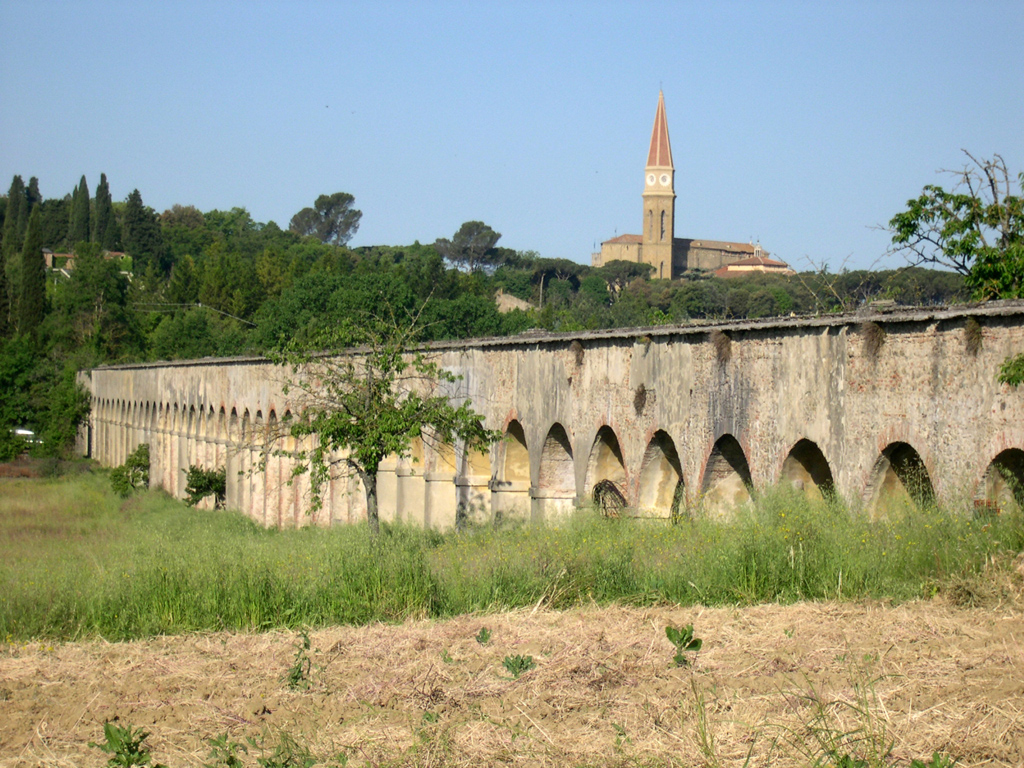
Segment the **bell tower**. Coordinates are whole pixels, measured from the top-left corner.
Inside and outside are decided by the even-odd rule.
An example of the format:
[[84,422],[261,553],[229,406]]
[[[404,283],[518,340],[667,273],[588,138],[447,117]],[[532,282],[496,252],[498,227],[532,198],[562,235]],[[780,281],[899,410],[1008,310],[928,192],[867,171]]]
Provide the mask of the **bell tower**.
[[642,236],[641,261],[655,266],[652,278],[672,279],[672,254],[674,231],[675,194],[674,189],[674,168],[671,154],[663,94],[659,90],[659,97],[645,172],[645,183],[642,197],[644,214]]

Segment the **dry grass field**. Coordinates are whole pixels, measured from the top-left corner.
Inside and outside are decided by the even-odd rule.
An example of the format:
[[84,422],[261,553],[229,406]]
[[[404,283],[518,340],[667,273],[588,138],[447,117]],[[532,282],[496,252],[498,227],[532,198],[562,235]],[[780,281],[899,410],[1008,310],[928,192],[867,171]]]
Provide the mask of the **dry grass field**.
[[[169,766],[230,765],[211,759],[209,739],[223,735],[248,747],[239,765],[458,766],[777,766],[840,765],[845,755],[869,761],[864,765],[909,765],[912,759],[930,761],[934,752],[956,759],[958,766],[1024,766],[1024,622],[1020,601],[966,610],[937,599],[903,604],[824,602],[730,608],[664,608],[584,607],[558,612],[541,609],[312,631],[309,674],[298,674],[298,689],[286,683],[301,643],[296,632],[195,634],[126,642],[12,643],[0,647],[0,766],[101,766],[107,757],[87,744],[101,739],[105,720],[147,729],[154,760]],[[691,623],[704,644],[689,667],[676,667],[664,627]],[[536,667],[514,679],[501,663],[507,655],[533,656]],[[483,627],[491,631],[486,645],[476,639]]]

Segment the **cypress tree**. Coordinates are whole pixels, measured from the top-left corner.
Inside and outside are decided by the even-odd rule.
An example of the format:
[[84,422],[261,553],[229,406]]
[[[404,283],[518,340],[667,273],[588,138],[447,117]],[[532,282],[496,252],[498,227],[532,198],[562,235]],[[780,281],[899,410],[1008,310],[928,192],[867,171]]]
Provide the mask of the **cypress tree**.
[[9,331],[13,329],[20,282],[18,276],[20,265],[20,255],[24,231],[21,225],[22,220],[27,222],[25,214],[27,203],[24,184],[20,176],[14,176],[8,195],[7,207],[4,224],[2,249],[0,247],[0,266],[4,271],[5,295],[2,301],[3,305],[4,322]]
[[30,215],[21,256],[21,282],[18,306],[18,315],[17,330],[23,334],[35,334],[44,319],[46,298],[45,291],[46,283],[45,264],[42,250],[40,209],[36,206]]
[[38,185],[38,178],[33,176],[30,180],[26,193],[26,200],[27,198],[29,213],[36,204],[40,203],[43,199],[40,193]]
[[117,250],[120,238],[118,234],[118,228],[108,184],[105,174],[101,174],[101,179],[96,190],[92,232],[93,241],[98,243],[104,250]]
[[86,179],[83,175],[73,194],[68,238],[69,244],[73,249],[79,242],[90,240],[90,198]]
[[0,339],[4,339],[8,338],[10,334],[9,303],[7,281],[3,261],[0,257]]

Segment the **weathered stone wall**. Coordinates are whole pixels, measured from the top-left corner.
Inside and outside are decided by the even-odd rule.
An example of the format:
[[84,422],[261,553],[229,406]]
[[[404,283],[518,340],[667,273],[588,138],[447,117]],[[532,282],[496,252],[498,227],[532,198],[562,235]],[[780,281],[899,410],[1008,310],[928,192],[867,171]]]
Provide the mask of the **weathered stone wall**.
[[[785,479],[810,493],[833,489],[849,500],[873,504],[878,494],[910,487],[908,467],[926,470],[926,480],[942,502],[1004,492],[992,470],[993,460],[1015,472],[1024,449],[1024,390],[996,383],[998,367],[1007,356],[1024,351],[1024,303],[998,302],[971,308],[620,330],[573,335],[546,334],[433,345],[441,365],[461,376],[454,399],[470,398],[489,426],[509,435],[485,456],[466,455],[459,447],[417,442],[413,456],[384,463],[379,481],[382,516],[443,527],[454,523],[457,507],[484,518],[496,512],[546,517],[589,499],[602,480],[642,514],[667,515],[673,502],[720,511],[758,489]],[[207,360],[100,368],[82,375],[92,394],[93,409],[83,448],[105,465],[118,465],[139,442],[151,443],[152,483],[181,496],[185,469],[192,464],[228,468],[228,503],[267,525],[350,522],[366,516],[360,485],[351,477],[332,482],[323,511],[308,516],[308,480],[291,480],[290,462],[274,457],[263,472],[258,467],[260,434],[295,406],[282,392],[282,373],[260,359]],[[966,326],[971,317],[981,325],[981,348],[969,350]]]

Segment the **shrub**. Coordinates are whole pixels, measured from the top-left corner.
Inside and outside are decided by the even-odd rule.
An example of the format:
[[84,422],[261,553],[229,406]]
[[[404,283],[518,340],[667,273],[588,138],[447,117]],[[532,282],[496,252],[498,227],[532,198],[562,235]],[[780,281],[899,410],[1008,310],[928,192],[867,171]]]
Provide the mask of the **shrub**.
[[150,464],[150,448],[148,443],[142,443],[128,457],[125,463],[113,469],[110,476],[112,490],[122,498],[126,498],[136,491],[148,488],[149,484]]
[[190,506],[196,506],[201,500],[210,495],[214,496],[215,508],[223,508],[226,492],[226,471],[223,467],[218,470],[208,470],[195,465],[190,465],[187,474],[186,490],[187,496],[186,503]]

